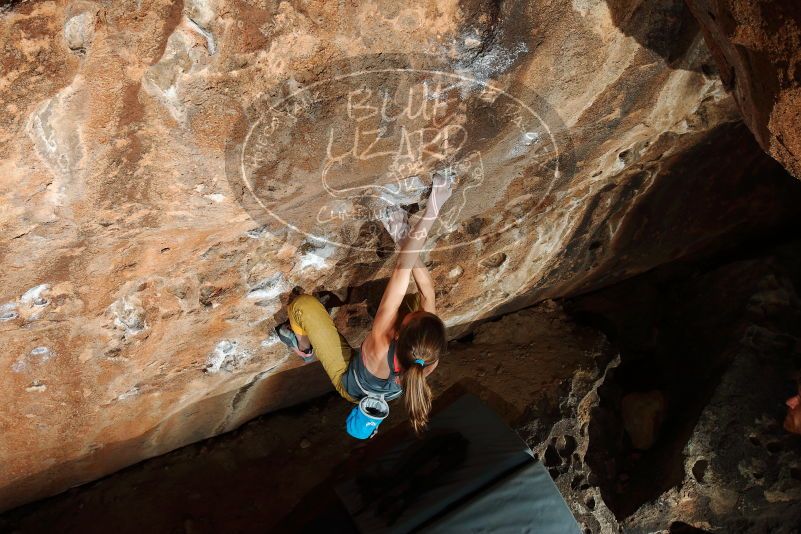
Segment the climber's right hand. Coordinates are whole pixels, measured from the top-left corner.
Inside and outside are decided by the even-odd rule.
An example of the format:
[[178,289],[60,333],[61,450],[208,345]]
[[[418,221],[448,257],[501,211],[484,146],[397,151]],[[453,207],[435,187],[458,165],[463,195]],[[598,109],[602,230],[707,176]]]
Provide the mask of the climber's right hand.
[[444,171],[433,174],[433,184],[429,200],[429,204],[434,210],[433,216],[437,216],[440,212],[443,206],[452,195],[455,177],[449,167]]

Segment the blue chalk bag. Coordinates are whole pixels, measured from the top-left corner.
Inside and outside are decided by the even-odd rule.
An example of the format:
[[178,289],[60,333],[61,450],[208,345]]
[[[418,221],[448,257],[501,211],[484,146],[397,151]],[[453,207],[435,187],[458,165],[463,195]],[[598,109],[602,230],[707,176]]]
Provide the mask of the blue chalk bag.
[[372,396],[368,396],[361,399],[359,403],[349,414],[346,421],[346,429],[349,434],[355,438],[360,439],[368,439],[374,436],[377,431],[378,427],[389,414],[389,406],[382,395],[381,397]]

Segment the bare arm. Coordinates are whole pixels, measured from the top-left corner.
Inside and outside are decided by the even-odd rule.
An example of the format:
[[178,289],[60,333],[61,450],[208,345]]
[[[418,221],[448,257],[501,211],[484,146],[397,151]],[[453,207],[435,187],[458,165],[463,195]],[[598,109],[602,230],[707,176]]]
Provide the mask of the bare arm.
[[426,307],[434,308],[434,293],[433,284],[426,268],[419,259],[419,255],[423,248],[432,226],[438,215],[442,206],[451,194],[451,185],[446,178],[435,183],[423,214],[401,244],[396,265],[385,290],[367,341],[372,340],[383,345],[393,333],[398,311],[407,290],[413,271]]
[[433,204],[428,205],[423,216],[414,227],[407,238],[403,241],[398,254],[398,260],[385,290],[374,321],[371,335],[384,339],[388,339],[394,328],[399,308],[406,293],[411,277],[413,268],[419,260],[419,254],[422,249],[431,227],[438,213]]
[[436,313],[435,300],[435,292],[432,278],[427,268],[419,257],[411,272],[414,279],[421,297],[421,303],[422,310],[431,313]]

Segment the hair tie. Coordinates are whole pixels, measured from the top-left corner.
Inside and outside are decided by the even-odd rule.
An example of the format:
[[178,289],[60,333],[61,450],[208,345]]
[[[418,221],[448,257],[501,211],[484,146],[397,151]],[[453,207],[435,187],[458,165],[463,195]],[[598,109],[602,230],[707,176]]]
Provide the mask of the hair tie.
[[421,365],[419,366],[424,367],[426,362],[422,359],[421,358],[417,358],[414,360],[416,364]]

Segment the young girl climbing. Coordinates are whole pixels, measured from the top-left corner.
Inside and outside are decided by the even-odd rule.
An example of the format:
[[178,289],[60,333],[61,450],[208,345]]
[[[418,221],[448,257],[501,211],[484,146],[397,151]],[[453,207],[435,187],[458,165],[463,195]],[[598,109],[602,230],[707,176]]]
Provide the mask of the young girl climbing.
[[[319,359],[337,391],[347,400],[358,403],[367,397],[390,401],[405,393],[405,404],[413,429],[419,434],[427,425],[432,395],[426,379],[436,368],[446,348],[445,326],[436,314],[435,293],[431,276],[419,257],[433,224],[452,192],[452,177],[435,175],[434,182],[425,210],[410,232],[394,217],[393,239],[408,233],[400,242],[397,261],[384,292],[370,331],[359,349],[353,350],[337,330],[323,305],[311,295],[300,295],[288,305],[289,322],[275,328],[280,339],[306,361],[315,356]],[[418,294],[406,294],[412,276],[418,288]],[[358,437],[369,437],[373,432],[360,436],[351,431],[349,418],[347,431]]]

